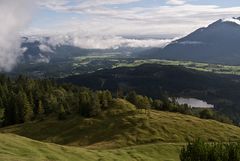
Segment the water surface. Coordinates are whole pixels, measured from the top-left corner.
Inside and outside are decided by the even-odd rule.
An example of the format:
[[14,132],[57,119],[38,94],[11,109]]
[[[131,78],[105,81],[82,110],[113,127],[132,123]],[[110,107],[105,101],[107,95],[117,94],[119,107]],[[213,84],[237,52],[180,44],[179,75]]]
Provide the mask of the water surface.
[[179,104],[183,105],[181,104],[186,104],[190,106],[190,107],[197,108],[214,108],[214,105],[210,104],[209,104],[206,102],[205,101],[194,98],[177,98],[176,100]]

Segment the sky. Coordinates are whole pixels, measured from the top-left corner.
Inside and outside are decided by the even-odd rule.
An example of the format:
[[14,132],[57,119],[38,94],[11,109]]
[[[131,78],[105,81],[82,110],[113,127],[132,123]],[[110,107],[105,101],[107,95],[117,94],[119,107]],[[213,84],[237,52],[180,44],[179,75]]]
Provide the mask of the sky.
[[[51,47],[64,44],[71,45],[82,48],[103,49],[126,47],[164,47],[173,40],[186,35],[198,28],[203,27],[219,19],[235,17],[240,17],[240,0],[0,0],[0,67],[0,71],[10,71],[17,63],[19,59],[27,49],[21,47],[22,36],[27,36],[35,41],[37,38],[42,43],[39,49],[51,51]],[[47,35],[47,42],[42,42]]]
[[205,26],[221,18],[240,17],[240,0],[156,0],[36,0],[37,5],[32,21],[24,32],[28,34],[54,34],[76,32],[86,35],[105,35],[136,36],[145,36],[167,38],[172,38],[182,36],[200,27]]

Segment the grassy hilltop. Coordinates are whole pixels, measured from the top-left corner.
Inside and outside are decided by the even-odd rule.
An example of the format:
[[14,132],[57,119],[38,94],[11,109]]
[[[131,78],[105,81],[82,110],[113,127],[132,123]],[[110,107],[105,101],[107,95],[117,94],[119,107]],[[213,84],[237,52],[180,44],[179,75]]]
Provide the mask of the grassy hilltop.
[[65,121],[60,121],[54,117],[45,118],[44,120],[31,122],[10,126],[0,129],[0,132],[13,133],[41,141],[56,143],[66,145],[70,145],[83,146],[100,144],[101,145],[121,146],[141,144],[156,142],[184,142],[200,137],[207,141],[235,141],[240,140],[240,128],[235,126],[221,123],[211,120],[206,120],[191,116],[175,113],[151,110],[150,111],[150,115],[145,114],[144,111],[139,111],[131,104],[124,100],[118,99],[119,104],[116,108],[107,110],[104,113],[97,117],[89,118],[85,118],[71,114]]
[[[199,137],[207,141],[240,141],[240,128],[232,125],[226,124],[211,120],[206,120],[191,116],[175,113],[166,112],[151,110],[149,115],[145,114],[144,111],[137,110],[135,106],[122,99],[118,99],[118,104],[114,109],[110,109],[106,111],[100,116],[91,118],[84,118],[77,115],[71,115],[65,121],[60,121],[55,117],[48,117],[43,120],[10,126],[0,129],[0,143],[0,160],[16,160],[20,161],[31,160],[63,160],[92,160],[107,160],[126,160],[133,161],[135,160],[179,161],[179,152],[187,140],[192,140]],[[30,139],[39,140],[34,141]]]

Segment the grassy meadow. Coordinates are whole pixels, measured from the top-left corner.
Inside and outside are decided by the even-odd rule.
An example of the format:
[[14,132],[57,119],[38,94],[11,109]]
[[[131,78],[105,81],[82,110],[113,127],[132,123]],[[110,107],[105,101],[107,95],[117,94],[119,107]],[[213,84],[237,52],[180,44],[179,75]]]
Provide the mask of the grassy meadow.
[[124,160],[129,161],[141,161],[145,160],[152,161],[179,161],[178,155],[183,144],[169,144],[165,143],[153,144],[142,145],[130,147],[115,149],[93,150],[85,148],[80,147],[76,147],[64,146],[48,143],[44,143],[15,135],[11,134],[0,134],[0,160],[9,161],[71,161],[120,161]]
[[221,123],[211,120],[206,120],[191,116],[175,113],[166,112],[151,110],[149,114],[145,114],[145,111],[138,110],[131,104],[123,100],[119,99],[119,104],[115,104],[116,108],[107,110],[100,116],[92,118],[84,118],[74,115],[70,115],[66,120],[60,121],[56,118],[52,117],[44,118],[43,120],[5,127],[0,129],[0,160],[9,161],[60,161],[114,161],[122,160],[131,161],[179,161],[179,154],[181,149],[188,140],[193,140],[199,137],[206,141],[210,142],[219,141],[223,142],[240,140],[240,128],[232,125]]
[[[114,148],[118,147],[157,143],[180,143],[195,139],[200,137],[206,141],[239,141],[240,139],[239,132],[240,134],[240,128],[235,126],[218,122],[217,121],[201,119],[196,117],[175,113],[151,110],[149,115],[145,114],[144,111],[136,110],[134,106],[125,102],[123,107],[107,110],[100,116],[92,118],[84,118],[74,115],[70,115],[66,120],[60,121],[56,117],[47,118],[43,120],[5,127],[0,129],[0,132],[7,133],[12,133],[23,136],[40,141],[60,144],[65,145],[97,147]],[[121,105],[123,100],[119,100]]]
[[166,65],[179,66],[183,66],[187,68],[194,69],[199,71],[212,72],[222,74],[227,74],[240,75],[240,66],[234,66],[219,64],[212,64],[196,62],[188,61],[167,60],[155,59],[150,59],[144,60],[139,59],[141,60],[135,60],[130,62],[120,63],[116,64],[113,68],[122,67],[135,67],[144,64],[157,64]]

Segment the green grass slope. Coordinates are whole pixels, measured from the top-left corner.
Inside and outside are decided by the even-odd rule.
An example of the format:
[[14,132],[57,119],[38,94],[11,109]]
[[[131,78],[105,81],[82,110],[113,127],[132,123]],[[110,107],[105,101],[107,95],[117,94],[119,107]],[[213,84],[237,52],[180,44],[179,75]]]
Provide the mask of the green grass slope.
[[181,144],[153,144],[136,146],[125,148],[116,149],[110,150],[91,150],[83,148],[75,147],[62,146],[48,143],[44,143],[26,138],[18,136],[11,134],[0,134],[0,160],[9,161],[71,161],[123,161],[121,160],[130,161],[139,161],[143,160],[154,161],[179,161],[178,154],[182,146]]
[[14,126],[12,126],[0,129],[0,132],[7,133],[12,133],[27,137],[36,140],[64,145],[85,146],[96,149],[97,148],[105,148],[122,147],[124,146],[157,143],[180,143],[195,139],[199,137],[207,141],[240,141],[240,128],[235,126],[221,123],[211,120],[205,120],[190,116],[181,114],[167,112],[151,111],[149,116],[135,109],[134,106],[122,100],[118,100],[119,104],[115,104],[116,109],[110,109],[101,116],[94,118],[82,118],[75,115],[69,116],[68,120],[60,121],[56,118],[46,119],[42,121],[37,121]]

